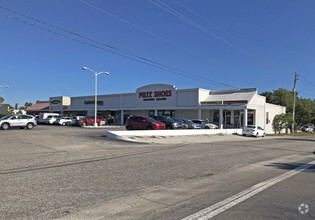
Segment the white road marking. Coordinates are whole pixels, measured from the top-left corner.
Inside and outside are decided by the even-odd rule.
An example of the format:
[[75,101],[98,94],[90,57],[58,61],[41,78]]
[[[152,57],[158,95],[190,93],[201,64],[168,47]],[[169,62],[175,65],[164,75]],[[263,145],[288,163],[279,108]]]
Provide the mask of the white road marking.
[[315,165],[315,160],[311,162],[303,165],[285,173],[276,177],[270,179],[257,184],[245,190],[226,199],[211,206],[191,215],[184,218],[181,220],[204,220],[209,219],[215,216],[236,205],[244,201],[258,193],[276,184],[297,174],[314,165]]

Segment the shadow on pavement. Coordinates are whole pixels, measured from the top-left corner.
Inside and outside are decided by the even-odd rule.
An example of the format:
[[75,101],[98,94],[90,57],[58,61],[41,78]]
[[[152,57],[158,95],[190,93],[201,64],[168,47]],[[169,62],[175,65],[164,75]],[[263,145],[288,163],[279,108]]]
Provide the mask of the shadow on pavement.
[[294,141],[302,141],[300,142],[306,141],[315,142],[315,139],[306,139],[302,138],[304,139],[296,138],[278,138],[280,139],[276,139],[279,140]]
[[[274,167],[280,169],[288,170],[292,170],[298,167],[305,165],[305,163],[272,163],[264,166],[269,166]],[[312,165],[312,166],[303,171],[304,172],[310,172],[315,173],[315,164]]]

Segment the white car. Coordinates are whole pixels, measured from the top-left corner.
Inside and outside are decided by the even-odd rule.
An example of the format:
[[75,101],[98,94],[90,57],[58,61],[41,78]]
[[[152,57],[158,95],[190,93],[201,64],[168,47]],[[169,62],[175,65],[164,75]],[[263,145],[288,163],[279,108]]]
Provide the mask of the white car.
[[314,128],[310,126],[305,126],[305,125],[301,127],[301,131],[306,132],[313,133],[314,129]]
[[252,125],[247,125],[249,126],[244,127],[242,131],[243,136],[250,135],[248,136],[253,136],[257,137],[262,136],[260,137],[265,137],[265,133],[264,128],[263,130],[260,126]]
[[218,129],[218,126],[214,124],[209,123],[204,120],[198,119],[193,119],[191,120],[193,123],[200,124],[201,128],[204,129]]
[[50,115],[44,120],[44,124],[56,124],[57,119],[61,118],[60,117],[59,115]]
[[31,129],[38,124],[34,116],[30,115],[16,114],[11,114],[13,115],[8,115],[0,119],[0,127],[4,130],[6,130],[10,128],[11,127],[17,127]]
[[64,125],[62,126],[69,125],[72,123],[72,119],[69,117],[64,117],[60,118],[56,118],[58,119],[54,122],[57,124]]

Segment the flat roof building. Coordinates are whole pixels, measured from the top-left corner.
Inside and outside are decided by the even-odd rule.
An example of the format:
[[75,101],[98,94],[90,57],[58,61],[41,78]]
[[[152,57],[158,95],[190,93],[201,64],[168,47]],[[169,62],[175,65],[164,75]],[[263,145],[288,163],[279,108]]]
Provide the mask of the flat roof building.
[[[265,129],[267,133],[273,133],[273,127],[272,125],[274,116],[286,112],[286,107],[266,103],[266,97],[258,95],[256,88],[224,90],[209,90],[200,88],[186,89],[177,89],[175,86],[166,84],[152,84],[138,88],[134,93],[127,93],[103,95],[98,95],[97,103],[98,109],[98,114],[107,117],[112,117],[116,123],[124,124],[127,118],[131,115],[154,116],[167,116],[179,118],[196,119],[202,119],[218,125],[221,128],[240,128],[247,125],[259,125]],[[65,114],[78,115],[94,115],[94,96],[89,96],[71,97],[61,96],[50,98],[49,108],[51,112],[57,112]]]

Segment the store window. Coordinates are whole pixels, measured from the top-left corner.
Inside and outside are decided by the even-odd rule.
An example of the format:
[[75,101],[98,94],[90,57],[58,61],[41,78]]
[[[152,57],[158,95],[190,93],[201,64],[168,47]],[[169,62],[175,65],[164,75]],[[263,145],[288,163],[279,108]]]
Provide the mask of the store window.
[[255,112],[253,111],[248,111],[248,115],[247,124],[250,125],[254,125],[255,123]]
[[234,110],[234,125],[237,129],[238,128],[241,126],[240,116],[241,114],[240,110]]
[[175,110],[158,110],[158,116],[164,116],[171,117],[175,117]]
[[149,110],[149,117],[151,117],[155,116],[154,113],[155,115],[155,111],[153,110]]
[[214,110],[213,113],[213,122],[219,122],[219,110]]

